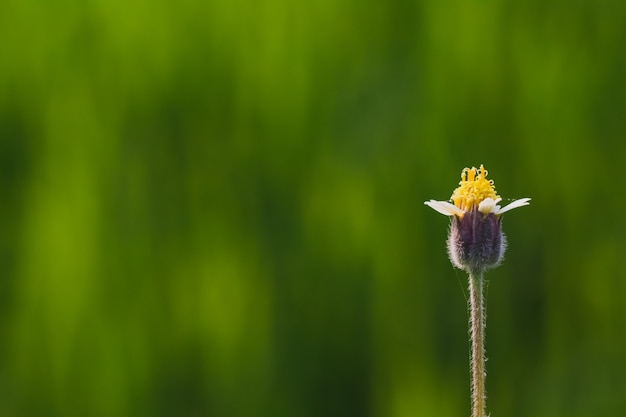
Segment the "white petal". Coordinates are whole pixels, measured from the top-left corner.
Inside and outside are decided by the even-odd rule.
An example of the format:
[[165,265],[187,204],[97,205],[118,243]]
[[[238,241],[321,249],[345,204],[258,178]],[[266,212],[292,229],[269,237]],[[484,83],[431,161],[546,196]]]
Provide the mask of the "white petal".
[[501,202],[501,198],[498,198],[495,200],[491,198],[485,198],[484,200],[479,203],[478,210],[481,212],[485,214],[493,213],[497,212],[500,208],[500,206],[496,205],[500,200]]
[[524,206],[529,205],[530,198],[521,198],[523,199],[516,200],[504,207],[495,212],[497,214],[501,214],[507,211],[520,207]]
[[449,216],[455,215],[459,216],[463,216],[465,214],[463,210],[460,209],[454,205],[448,202],[442,201],[431,200],[423,204],[427,205],[436,211],[442,214]]

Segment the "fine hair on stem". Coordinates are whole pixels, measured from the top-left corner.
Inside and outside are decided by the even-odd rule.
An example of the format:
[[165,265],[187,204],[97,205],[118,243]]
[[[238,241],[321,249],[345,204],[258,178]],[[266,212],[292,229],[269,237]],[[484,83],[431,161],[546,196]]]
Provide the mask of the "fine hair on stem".
[[485,387],[486,373],[485,364],[486,360],[485,355],[485,335],[486,317],[484,301],[484,281],[482,272],[470,272],[469,275],[469,330],[471,346],[470,359],[471,385],[472,411],[472,417],[486,417],[486,391]]

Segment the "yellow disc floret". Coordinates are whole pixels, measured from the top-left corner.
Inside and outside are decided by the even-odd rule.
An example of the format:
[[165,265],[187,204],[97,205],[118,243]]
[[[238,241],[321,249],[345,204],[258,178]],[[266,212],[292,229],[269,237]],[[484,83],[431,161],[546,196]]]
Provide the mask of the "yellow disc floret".
[[487,180],[488,171],[484,169],[482,163],[480,168],[464,168],[461,174],[460,186],[454,190],[451,199],[455,206],[466,212],[478,207],[481,202],[487,198],[497,199],[498,197],[496,193],[494,184],[492,180]]

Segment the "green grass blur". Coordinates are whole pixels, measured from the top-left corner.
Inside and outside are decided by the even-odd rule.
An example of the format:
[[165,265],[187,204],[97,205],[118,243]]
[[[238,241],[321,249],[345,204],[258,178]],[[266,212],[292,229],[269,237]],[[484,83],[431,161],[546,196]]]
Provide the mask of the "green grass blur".
[[626,3],[613,1],[421,1],[291,0],[223,1],[101,0],[73,1],[6,0],[0,9],[0,416],[437,417],[470,415],[465,274],[452,268],[444,252],[448,220],[423,205],[427,199],[448,199],[464,167],[484,163],[503,198],[533,197],[532,205],[504,215],[509,247],[504,265],[490,273],[487,304],[488,408],[494,417],[626,416],[626,224],[623,215],[626,156]]

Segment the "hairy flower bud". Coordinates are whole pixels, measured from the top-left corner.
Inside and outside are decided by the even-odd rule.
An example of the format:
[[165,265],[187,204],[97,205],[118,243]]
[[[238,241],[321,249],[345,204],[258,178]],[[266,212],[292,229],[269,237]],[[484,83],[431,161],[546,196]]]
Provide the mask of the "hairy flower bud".
[[484,214],[477,210],[472,210],[460,218],[453,215],[447,242],[450,260],[455,267],[470,272],[478,272],[497,267],[502,260],[506,247],[506,239],[501,230],[501,217],[492,213]]

